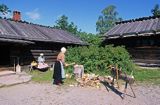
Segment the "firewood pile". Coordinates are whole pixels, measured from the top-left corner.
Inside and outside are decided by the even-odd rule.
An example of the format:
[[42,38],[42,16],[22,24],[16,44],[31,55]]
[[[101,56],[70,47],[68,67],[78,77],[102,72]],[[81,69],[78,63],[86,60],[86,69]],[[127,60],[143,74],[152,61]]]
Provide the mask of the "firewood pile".
[[[76,85],[70,85],[73,86],[78,86],[85,87],[90,86],[91,87],[100,88],[101,86],[101,82],[103,81],[104,82],[111,83],[113,79],[111,76],[101,76],[91,73],[93,74],[82,74],[84,75],[80,78],[75,78],[77,82]],[[73,75],[69,74],[66,74],[66,78],[72,78]]]
[[82,87],[86,86],[97,87],[95,88],[100,88],[100,83],[99,76],[94,74],[85,74],[81,77],[83,78],[77,78],[76,81],[78,82],[78,86],[82,86]]

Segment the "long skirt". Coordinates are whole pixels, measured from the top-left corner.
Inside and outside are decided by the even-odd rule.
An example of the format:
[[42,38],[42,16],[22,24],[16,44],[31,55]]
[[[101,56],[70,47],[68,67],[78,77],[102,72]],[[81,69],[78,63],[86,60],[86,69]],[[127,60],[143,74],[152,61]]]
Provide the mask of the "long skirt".
[[63,80],[62,75],[62,71],[61,62],[60,61],[56,61],[54,67],[53,77],[54,81],[53,84],[54,84],[58,85],[63,83],[62,78]]

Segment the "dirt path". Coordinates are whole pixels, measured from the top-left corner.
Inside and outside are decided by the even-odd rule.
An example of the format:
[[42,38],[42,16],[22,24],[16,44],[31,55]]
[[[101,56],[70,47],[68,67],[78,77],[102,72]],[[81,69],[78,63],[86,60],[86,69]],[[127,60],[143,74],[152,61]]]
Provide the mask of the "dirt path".
[[104,86],[100,89],[93,88],[89,87],[81,88],[83,87],[69,87],[63,86],[59,87],[51,84],[44,84],[30,83],[28,84],[23,84],[4,88],[0,88],[0,105],[159,105],[160,103],[160,86],[134,86],[134,89],[137,97],[135,98],[131,97],[132,95],[131,91],[129,88],[128,93],[130,95],[126,95],[124,100],[122,100],[119,95],[112,91],[107,91]]

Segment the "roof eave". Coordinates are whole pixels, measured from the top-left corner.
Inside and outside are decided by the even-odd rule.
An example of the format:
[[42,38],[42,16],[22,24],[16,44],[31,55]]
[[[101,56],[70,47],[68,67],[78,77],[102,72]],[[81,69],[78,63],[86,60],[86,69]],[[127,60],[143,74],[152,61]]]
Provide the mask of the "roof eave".
[[114,35],[110,35],[106,36],[105,35],[106,39],[112,39],[123,38],[130,37],[143,36],[148,36],[160,34],[160,31],[152,31],[148,32],[143,32],[128,34],[130,33],[126,34],[126,33],[119,35],[121,34],[117,35],[118,34]]

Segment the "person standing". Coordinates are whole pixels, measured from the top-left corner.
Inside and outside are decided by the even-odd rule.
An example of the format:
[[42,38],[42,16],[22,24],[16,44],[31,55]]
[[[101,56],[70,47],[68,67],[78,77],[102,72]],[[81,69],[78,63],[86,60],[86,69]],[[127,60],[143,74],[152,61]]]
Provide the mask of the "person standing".
[[65,75],[64,66],[68,66],[67,65],[65,62],[65,55],[66,49],[67,48],[63,47],[61,48],[61,52],[58,54],[57,59],[54,66],[53,79],[54,79],[53,84],[59,85],[63,84],[63,79],[65,79]]

